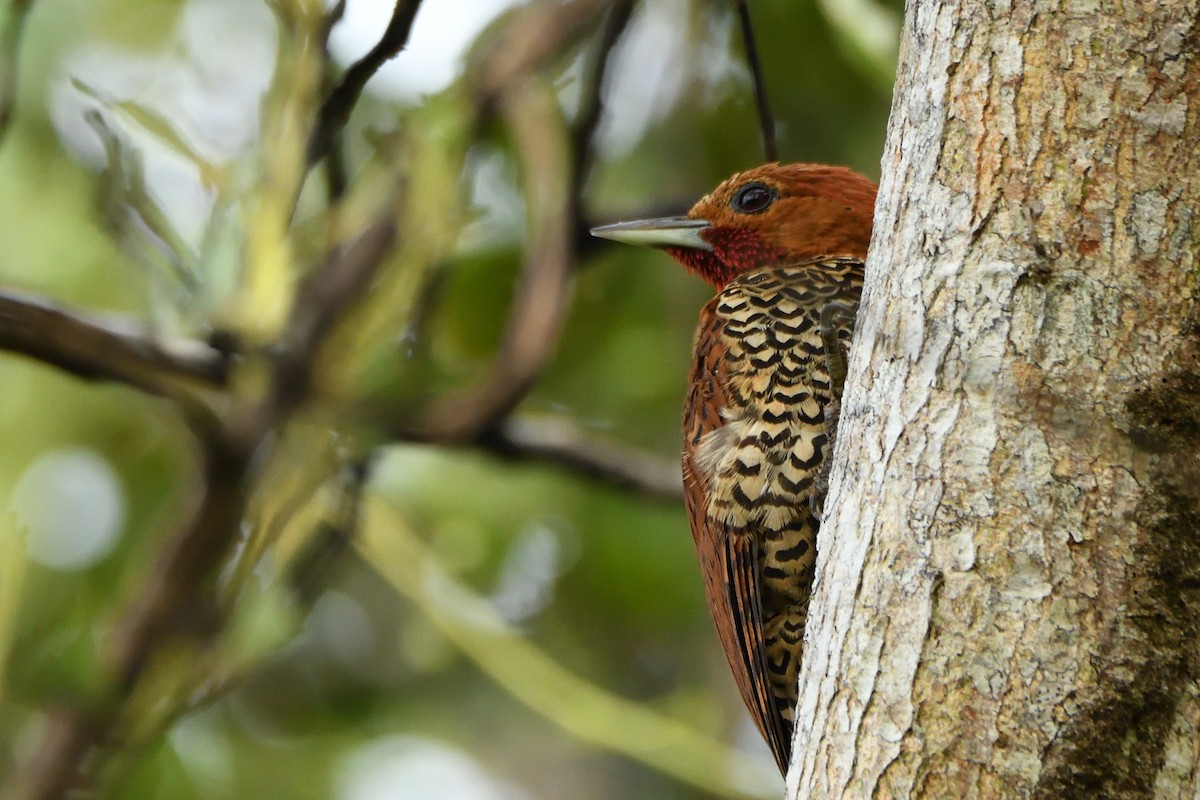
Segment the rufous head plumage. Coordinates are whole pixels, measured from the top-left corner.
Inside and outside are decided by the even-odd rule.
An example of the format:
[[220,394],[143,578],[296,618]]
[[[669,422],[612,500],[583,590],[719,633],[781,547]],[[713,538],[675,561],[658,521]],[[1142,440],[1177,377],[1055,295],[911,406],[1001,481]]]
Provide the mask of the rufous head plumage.
[[839,258],[865,259],[871,234],[876,185],[848,168],[814,164],[781,165],[772,163],[736,174],[698,201],[685,216],[608,225],[591,231],[594,235],[628,243],[647,245],[664,249],[684,266],[720,290],[736,276],[765,266],[812,263]]

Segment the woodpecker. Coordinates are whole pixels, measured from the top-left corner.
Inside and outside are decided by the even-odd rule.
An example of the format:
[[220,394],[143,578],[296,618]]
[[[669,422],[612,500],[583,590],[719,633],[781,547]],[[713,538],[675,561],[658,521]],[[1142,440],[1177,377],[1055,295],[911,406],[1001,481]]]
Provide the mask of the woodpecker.
[[682,465],[686,504],[709,608],[741,696],[784,774],[789,761],[800,664],[828,466],[845,378],[845,361],[860,297],[877,186],[848,168],[814,164],[769,164],[731,176],[682,216],[621,223],[592,229],[592,235],[620,242],[659,248],[714,287],[717,293],[701,310],[683,416],[684,443]]

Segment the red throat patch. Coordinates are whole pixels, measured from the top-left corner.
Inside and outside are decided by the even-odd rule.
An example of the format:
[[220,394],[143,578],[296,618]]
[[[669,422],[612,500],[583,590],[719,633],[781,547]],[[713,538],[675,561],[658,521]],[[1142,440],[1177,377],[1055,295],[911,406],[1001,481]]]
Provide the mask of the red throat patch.
[[755,232],[746,228],[723,227],[711,227],[701,233],[702,237],[712,245],[712,251],[689,248],[672,247],[666,248],[666,252],[691,272],[699,276],[720,291],[736,276],[759,266],[776,262],[786,255],[784,251],[767,243]]

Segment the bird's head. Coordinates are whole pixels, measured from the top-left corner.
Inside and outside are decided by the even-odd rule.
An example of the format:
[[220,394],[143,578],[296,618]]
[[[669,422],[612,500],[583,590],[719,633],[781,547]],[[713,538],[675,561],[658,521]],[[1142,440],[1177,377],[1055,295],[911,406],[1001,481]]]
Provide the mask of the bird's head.
[[813,164],[769,164],[732,176],[695,204],[684,217],[659,218],[593,228],[592,235],[616,241],[661,248],[719,290],[738,275],[766,266],[811,263],[838,257],[865,259],[871,234],[876,185],[848,168]]

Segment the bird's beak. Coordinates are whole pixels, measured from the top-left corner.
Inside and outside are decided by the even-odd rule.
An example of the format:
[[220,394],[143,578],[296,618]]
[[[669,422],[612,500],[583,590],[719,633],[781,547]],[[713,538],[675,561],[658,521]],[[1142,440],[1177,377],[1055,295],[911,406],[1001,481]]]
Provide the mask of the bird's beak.
[[597,237],[629,244],[662,248],[677,247],[713,251],[713,246],[701,236],[701,232],[711,227],[709,221],[684,217],[670,217],[612,224],[591,229],[591,234]]

